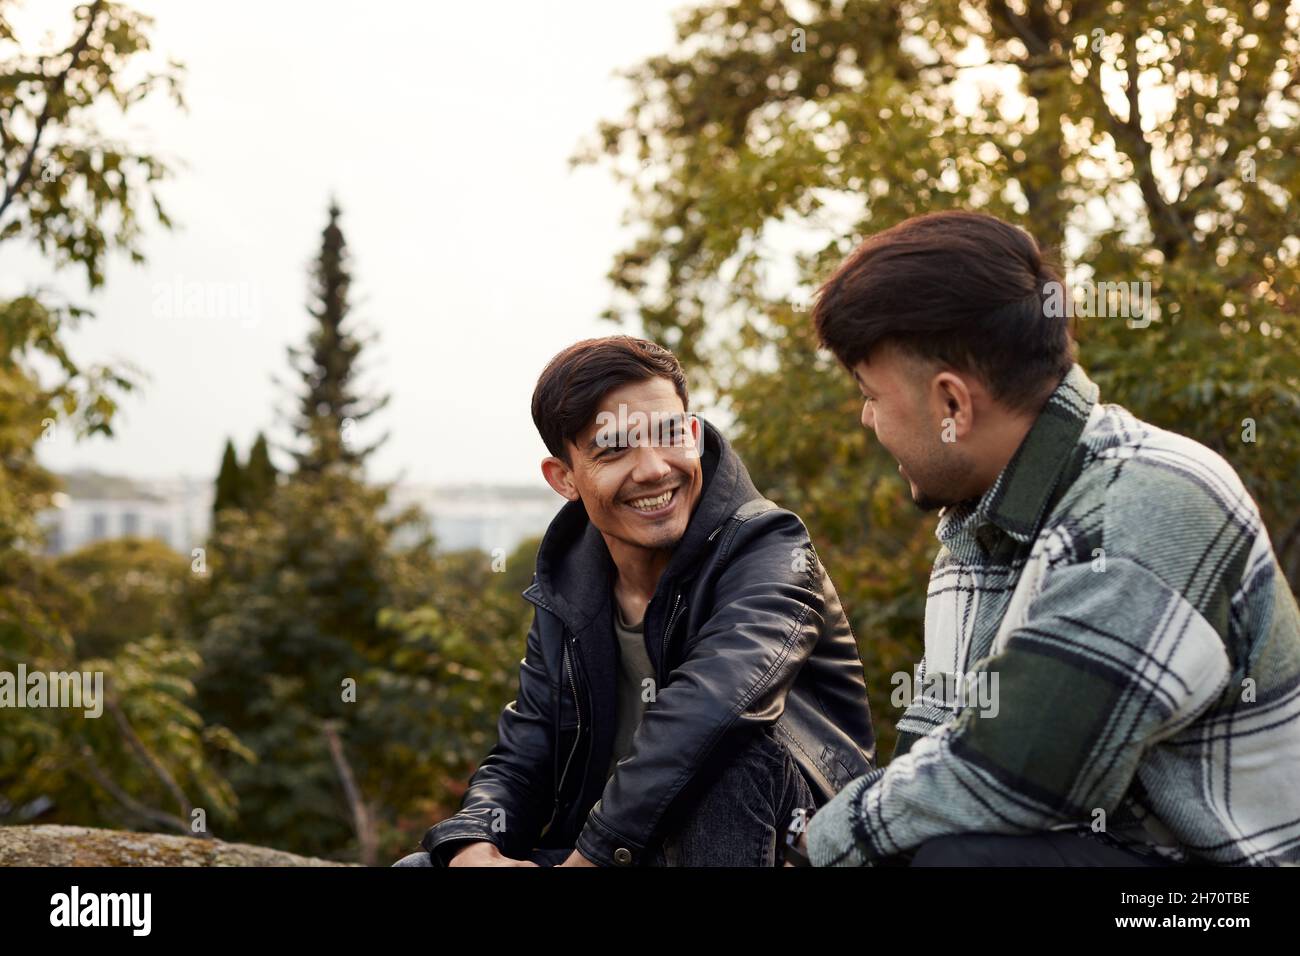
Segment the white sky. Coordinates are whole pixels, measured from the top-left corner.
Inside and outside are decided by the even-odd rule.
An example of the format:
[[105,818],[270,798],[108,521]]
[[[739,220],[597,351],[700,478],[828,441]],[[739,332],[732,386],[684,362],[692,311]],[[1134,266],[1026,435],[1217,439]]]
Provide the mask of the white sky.
[[[602,167],[569,170],[567,160],[602,118],[619,117],[631,93],[614,73],[671,47],[674,0],[447,3],[227,0],[220,5],[138,0],[133,5],[155,16],[154,49],[186,63],[188,113],[152,109],[138,138],[186,165],[162,193],[179,230],[148,230],[145,267],[114,259],[104,288],[92,295],[72,269],[55,275],[33,250],[8,241],[0,250],[0,296],[47,284],[97,313],[70,337],[74,356],[85,364],[127,358],[150,376],[144,389],[126,399],[115,439],[74,442],[66,434],[41,447],[43,463],[58,470],[81,466],[140,477],[215,474],[227,435],[244,455],[259,428],[283,439],[273,409],[290,405],[270,376],[289,380],[285,346],[305,341],[307,269],[316,251],[330,193],[338,195],[354,266],[354,314],[381,336],[369,353],[370,380],[392,394],[391,406],[358,432],[363,442],[388,429],[393,435],[373,461],[373,476],[435,482],[541,482],[536,465],[545,452],[528,415],[532,386],[547,358],[575,339],[619,331],[597,317],[611,297],[604,276],[626,235],[619,222],[629,199]],[[257,311],[249,316],[159,314],[160,289],[189,291],[193,282],[210,291],[226,285]],[[71,35],[71,1],[28,0],[11,19],[27,47],[51,27],[60,41]]]

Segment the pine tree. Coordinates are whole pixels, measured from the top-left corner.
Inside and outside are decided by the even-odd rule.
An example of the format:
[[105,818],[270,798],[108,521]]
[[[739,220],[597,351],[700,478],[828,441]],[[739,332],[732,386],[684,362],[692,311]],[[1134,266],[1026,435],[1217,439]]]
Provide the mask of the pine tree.
[[259,432],[249,454],[248,461],[244,469],[242,487],[244,508],[251,509],[265,507],[277,484],[278,472],[270,459],[267,441],[263,433]]
[[297,442],[286,449],[297,465],[272,495],[275,476],[261,435],[243,471],[242,498],[248,521],[220,523],[208,544],[209,576],[193,579],[191,630],[200,646],[204,669],[196,681],[202,714],[235,735],[248,754],[226,755],[221,764],[238,798],[239,816],[218,818],[222,831],[247,841],[285,847],[314,856],[358,853],[363,862],[374,862],[376,836],[369,808],[381,806],[394,773],[386,742],[397,719],[391,709],[392,661],[400,655],[404,635],[379,620],[386,609],[408,610],[432,588],[425,555],[393,547],[395,530],[410,517],[387,514],[388,487],[368,484],[362,464],[374,446],[359,449],[349,433],[386,403],[359,384],[357,359],[365,344],[348,328],[350,273],[337,204],[332,203],[315,268],[309,310],[316,321],[305,348],[289,350],[291,363],[305,385],[287,422]]
[[232,441],[228,439],[226,443],[219,472],[217,477],[213,508],[214,515],[228,508],[244,507],[244,493],[245,475],[239,463]]
[[388,395],[363,400],[357,391],[358,356],[368,341],[358,338],[346,324],[349,313],[350,263],[345,239],[339,224],[340,208],[333,200],[329,207],[329,221],[322,234],[321,250],[313,271],[312,298],[308,310],[318,323],[309,336],[307,349],[289,348],[290,362],[307,387],[299,397],[299,410],[292,424],[300,445],[291,451],[300,473],[315,474],[341,466],[349,470],[360,466],[387,436],[368,447],[358,447],[354,434],[357,425],[388,404]]

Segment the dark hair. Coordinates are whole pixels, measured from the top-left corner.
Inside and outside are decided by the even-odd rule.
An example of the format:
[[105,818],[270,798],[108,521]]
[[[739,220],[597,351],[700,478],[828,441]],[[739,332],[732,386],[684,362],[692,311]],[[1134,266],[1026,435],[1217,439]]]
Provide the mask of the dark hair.
[[1030,234],[991,215],[964,211],[944,211],[914,217],[867,238],[819,289],[813,318],[821,343],[849,368],[866,359],[877,345],[887,340],[913,355],[977,374],[997,400],[1011,408],[1035,410],[1073,365],[1075,349],[1068,327],[1068,315],[1047,315],[1045,283],[1063,281]]
[[552,358],[539,377],[532,397],[532,418],[550,454],[569,462],[566,443],[571,442],[594,421],[601,400],[608,392],[624,385],[658,377],[669,379],[681,400],[684,409],[688,408],[688,392],[685,375],[675,355],[669,350],[650,341],[624,335],[578,341]]

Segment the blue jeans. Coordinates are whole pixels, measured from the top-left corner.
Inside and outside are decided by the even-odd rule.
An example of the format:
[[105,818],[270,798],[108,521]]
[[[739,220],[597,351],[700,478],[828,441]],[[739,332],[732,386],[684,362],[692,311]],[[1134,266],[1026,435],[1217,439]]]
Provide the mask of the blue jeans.
[[[702,867],[706,866],[761,867],[781,866],[785,833],[796,809],[809,809],[815,806],[810,789],[788,750],[770,728],[755,733],[752,739],[729,754],[719,754],[699,775],[659,826],[660,835],[651,840],[643,856],[643,865],[655,867]],[[547,867],[561,863],[573,852],[572,848],[539,848],[523,858]],[[433,866],[429,853],[422,850],[400,859],[394,866]]]

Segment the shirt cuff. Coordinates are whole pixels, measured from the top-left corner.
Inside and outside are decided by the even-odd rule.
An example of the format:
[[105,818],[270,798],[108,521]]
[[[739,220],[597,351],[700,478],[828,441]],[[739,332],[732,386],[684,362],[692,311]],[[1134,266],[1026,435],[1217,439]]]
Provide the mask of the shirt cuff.
[[807,838],[808,857],[814,867],[830,866],[849,867],[873,865],[873,852],[861,821],[862,802],[867,790],[885,774],[885,768],[876,768],[851,782],[826,804],[815,812],[808,823]]

